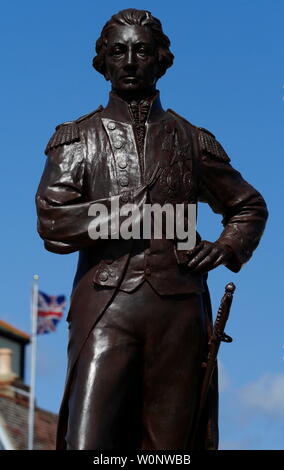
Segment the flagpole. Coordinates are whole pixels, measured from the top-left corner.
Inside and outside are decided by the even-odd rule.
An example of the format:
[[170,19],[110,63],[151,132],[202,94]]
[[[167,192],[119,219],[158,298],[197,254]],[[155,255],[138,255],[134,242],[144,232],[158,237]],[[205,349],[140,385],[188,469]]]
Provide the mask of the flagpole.
[[33,279],[32,289],[31,310],[31,356],[30,389],[29,409],[28,430],[28,450],[33,450],[34,436],[34,430],[35,398],[35,390],[36,368],[36,361],[37,339],[37,326],[38,304],[38,284],[39,276],[34,274]]

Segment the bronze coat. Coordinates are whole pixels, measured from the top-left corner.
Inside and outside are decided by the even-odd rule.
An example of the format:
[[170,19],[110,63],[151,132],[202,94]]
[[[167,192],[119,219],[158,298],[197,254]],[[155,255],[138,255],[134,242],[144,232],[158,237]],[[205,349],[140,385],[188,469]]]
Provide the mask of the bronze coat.
[[[62,254],[69,253],[79,250],[79,258],[67,320],[69,324],[68,368],[58,427],[58,448],[64,448],[64,438],[68,416],[68,395],[72,379],[73,367],[90,332],[106,308],[111,302],[124,277],[135,240],[92,240],[87,232],[91,220],[88,211],[92,203],[99,202],[108,207],[115,200],[120,206],[126,202],[135,202],[140,207],[146,202],[157,203],[207,202],[215,212],[223,215],[224,229],[219,238],[231,247],[234,253],[227,267],[235,272],[250,258],[262,235],[267,217],[267,209],[262,197],[230,164],[230,160],[212,134],[205,130],[194,126],[171,110],[163,111],[158,94],[153,103],[147,119],[144,152],[144,170],[142,174],[134,131],[127,103],[111,92],[108,105],[75,121],[58,126],[46,149],[48,158],[36,196],[38,219],[38,232],[43,239],[47,250]],[[207,299],[209,330],[211,323],[209,299],[205,277],[191,274],[185,266],[186,253],[176,249],[176,240],[151,240],[150,253],[151,276],[148,280],[160,294],[193,293],[203,292]],[[217,412],[212,410],[213,421],[217,419]],[[135,270],[129,274],[135,282]],[[217,388],[217,383],[215,378],[215,393]]]

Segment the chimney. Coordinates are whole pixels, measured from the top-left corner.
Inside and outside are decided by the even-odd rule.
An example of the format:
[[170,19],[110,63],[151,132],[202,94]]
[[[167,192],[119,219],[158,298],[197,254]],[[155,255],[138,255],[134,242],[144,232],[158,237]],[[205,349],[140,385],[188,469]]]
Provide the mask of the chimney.
[[8,395],[14,397],[14,392],[11,386],[17,376],[12,370],[12,358],[13,350],[6,348],[0,348],[0,394]]

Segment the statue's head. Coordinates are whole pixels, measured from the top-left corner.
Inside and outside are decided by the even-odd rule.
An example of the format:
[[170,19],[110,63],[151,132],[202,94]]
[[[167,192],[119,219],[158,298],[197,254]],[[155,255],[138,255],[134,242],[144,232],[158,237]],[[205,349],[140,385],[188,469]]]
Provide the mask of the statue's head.
[[161,22],[156,18],[152,16],[150,12],[144,10],[126,9],[112,16],[102,29],[101,35],[96,43],[96,50],[97,54],[93,60],[93,65],[96,70],[102,74],[106,79],[111,81],[113,89],[121,91],[132,92],[155,88],[155,85],[158,79],[165,74],[166,70],[172,65],[174,57],[170,50],[170,40],[163,32]]

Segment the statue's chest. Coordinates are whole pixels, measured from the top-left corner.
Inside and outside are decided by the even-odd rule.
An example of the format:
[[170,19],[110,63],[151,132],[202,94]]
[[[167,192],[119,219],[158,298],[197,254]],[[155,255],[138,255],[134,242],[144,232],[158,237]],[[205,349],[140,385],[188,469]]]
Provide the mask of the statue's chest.
[[135,129],[131,124],[117,121],[102,117],[102,130],[95,136],[96,142],[95,149],[92,153],[92,158],[90,183],[95,193],[99,190],[100,194],[107,196],[120,193],[146,184],[150,184],[151,199],[155,202],[163,203],[168,202],[182,202],[187,201],[191,198],[194,180],[191,136],[184,133],[181,129],[177,128],[176,121],[167,119],[152,123],[146,123],[144,135],[144,145],[138,145]]
[[161,203],[180,203],[194,199],[193,195],[195,178],[193,161],[193,154],[191,136],[185,133],[177,127],[175,121],[170,121],[163,123],[157,123],[150,125],[146,135],[145,150],[145,178],[148,182],[156,171],[154,182],[151,188],[151,198],[153,202]]

